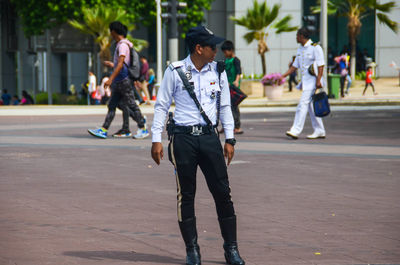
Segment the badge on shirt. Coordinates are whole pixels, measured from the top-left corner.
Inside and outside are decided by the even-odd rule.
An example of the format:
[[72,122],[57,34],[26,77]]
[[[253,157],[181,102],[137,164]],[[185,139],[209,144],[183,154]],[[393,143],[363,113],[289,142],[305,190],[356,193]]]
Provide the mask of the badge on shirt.
[[210,96],[211,99],[215,99],[216,97],[216,91],[213,90]]
[[215,82],[210,82],[210,85],[215,85],[217,83]]
[[186,70],[187,70],[185,73],[186,76],[188,80],[192,79],[192,75],[191,70],[192,70],[190,65],[188,65]]

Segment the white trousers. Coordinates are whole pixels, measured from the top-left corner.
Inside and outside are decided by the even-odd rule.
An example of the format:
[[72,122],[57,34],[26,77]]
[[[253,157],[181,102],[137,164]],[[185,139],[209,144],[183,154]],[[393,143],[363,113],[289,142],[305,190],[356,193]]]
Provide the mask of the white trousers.
[[302,132],[307,114],[309,112],[313,129],[315,133],[320,134],[325,134],[325,131],[323,123],[322,118],[315,116],[312,101],[312,95],[314,94],[314,90],[306,90],[302,92],[299,104],[298,104],[293,125],[290,130],[294,134],[298,135]]

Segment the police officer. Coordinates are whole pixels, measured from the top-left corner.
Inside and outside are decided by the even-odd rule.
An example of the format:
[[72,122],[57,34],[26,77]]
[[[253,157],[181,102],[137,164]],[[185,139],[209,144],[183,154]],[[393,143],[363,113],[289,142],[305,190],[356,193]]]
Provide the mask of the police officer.
[[312,101],[312,97],[315,93],[316,89],[322,88],[323,84],[323,79],[322,79],[324,64],[324,57],[322,48],[314,42],[313,44],[309,36],[308,29],[302,28],[297,31],[296,41],[301,44],[297,51],[296,57],[294,62],[287,72],[283,74],[283,78],[289,75],[299,68],[302,76],[301,83],[298,85],[302,87],[302,93],[300,101],[297,107],[293,125],[290,130],[286,132],[286,135],[293,139],[297,139],[303,129],[307,113],[310,115],[312,126],[314,130],[313,134],[306,136],[309,139],[325,138],[326,135],[323,123],[321,118],[315,116]]
[[[233,157],[235,141],[233,132],[234,126],[230,103],[229,83],[225,72],[219,76],[217,72],[217,64],[214,60],[216,53],[216,45],[225,39],[216,36],[207,28],[201,26],[189,29],[186,40],[190,53],[184,60],[173,63],[167,68],[160,88],[157,95],[157,100],[155,104],[154,119],[152,129],[152,147],[151,156],[158,165],[163,157],[163,147],[161,143],[161,136],[169,108],[173,99],[176,104],[173,121],[168,121],[175,124],[173,128],[169,127],[170,135],[170,141],[168,149],[169,158],[175,168],[177,188],[177,211],[180,230],[186,246],[186,264],[193,265],[201,264],[200,249],[197,243],[197,235],[194,202],[196,187],[196,172],[199,165],[205,177],[209,189],[213,196],[217,211],[221,232],[224,242],[225,259],[228,264],[241,265],[245,263],[240,256],[238,250],[236,232],[236,216],[231,198],[225,156],[229,165]],[[217,116],[219,116],[225,132],[226,139],[223,150],[216,131]],[[188,89],[183,80],[182,75],[186,78],[200,106],[196,104],[194,98],[190,96]],[[203,115],[199,110],[199,106],[204,111]]]

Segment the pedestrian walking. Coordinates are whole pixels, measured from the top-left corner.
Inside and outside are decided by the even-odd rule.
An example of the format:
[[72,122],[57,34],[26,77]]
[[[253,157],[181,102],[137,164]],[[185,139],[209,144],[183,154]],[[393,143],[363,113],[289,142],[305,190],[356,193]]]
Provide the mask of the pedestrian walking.
[[148,88],[149,74],[149,65],[146,57],[141,55],[140,59],[141,63],[140,75],[139,80],[135,82],[135,85],[138,90],[139,94],[144,94],[143,100],[144,100],[146,105],[151,105],[150,100],[150,96]]
[[130,49],[134,46],[130,41],[126,39],[127,31],[127,27],[118,21],[110,23],[109,27],[112,37],[117,43],[114,55],[113,62],[107,61],[103,62],[107,66],[115,69],[109,78],[104,84],[105,88],[112,86],[112,94],[108,106],[108,112],[102,127],[97,129],[89,129],[88,132],[95,137],[103,138],[107,138],[107,132],[112,121],[114,119],[117,106],[121,107],[123,114],[123,125],[121,129],[112,136],[117,137],[129,137],[132,135],[129,128],[129,120],[130,112],[133,112],[133,118],[137,123],[139,129],[134,138],[138,139],[142,139],[148,136],[149,133],[146,127],[146,121],[135,101],[132,80],[130,80],[128,72],[128,67],[130,64]]
[[[230,88],[234,86],[240,89],[240,77],[242,73],[241,68],[241,64],[239,58],[235,54],[234,45],[232,41],[227,40],[222,44],[221,49],[225,56],[225,68]],[[244,132],[241,128],[240,116],[240,112],[239,105],[231,104],[231,108],[234,121],[234,134],[241,134]]]
[[[350,86],[351,86],[352,81],[349,72],[349,66],[350,56],[346,53],[347,54],[342,54],[342,55],[335,58],[337,60],[339,68],[340,76],[341,74],[340,80],[341,92],[341,96],[342,98],[346,96],[344,95],[348,95]],[[347,80],[347,84],[346,91],[344,91],[344,87]]]
[[365,87],[363,92],[362,95],[365,96],[365,93],[369,85],[370,87],[371,85],[373,92],[373,94],[376,95],[378,94],[375,90],[372,80],[372,74],[373,76],[372,67],[370,66],[368,66],[367,69],[365,81]]
[[[290,74],[289,77],[288,83],[289,91],[290,92],[292,92],[292,83],[294,83],[296,87],[298,84],[298,83],[296,79],[297,77],[297,70],[296,70]],[[289,69],[292,66],[295,60],[296,56],[294,56],[293,55],[292,60],[289,64]]]
[[296,41],[301,44],[298,48],[296,58],[293,64],[289,69],[282,77],[283,78],[289,75],[298,69],[300,69],[301,77],[302,94],[297,108],[293,125],[290,130],[286,132],[286,135],[294,139],[298,139],[299,136],[303,129],[307,113],[309,113],[314,132],[306,137],[309,139],[325,138],[326,134],[321,118],[315,116],[312,101],[312,96],[315,94],[316,90],[322,88],[323,84],[322,75],[323,75],[324,59],[323,51],[320,45],[313,43],[309,37],[308,29],[302,28],[297,31]]
[[[181,233],[186,246],[186,264],[191,265],[201,264],[200,248],[197,242],[197,234],[194,201],[196,189],[196,172],[199,165],[204,175],[215,202],[221,232],[224,242],[225,259],[228,264],[241,265],[245,264],[239,254],[237,243],[236,218],[228,179],[227,168],[233,158],[235,141],[233,132],[234,124],[231,111],[229,85],[226,74],[219,68],[214,60],[216,53],[216,45],[225,39],[216,36],[207,28],[201,26],[190,29],[186,35],[186,42],[191,53],[184,60],[172,63],[166,70],[161,86],[158,92],[152,129],[152,147],[151,156],[158,165],[163,157],[163,147],[161,141],[161,136],[168,111],[173,99],[175,103],[175,110],[173,119],[171,112],[167,130],[170,140],[168,151],[169,159],[175,167],[177,190],[177,196],[178,220]],[[225,131],[225,144],[223,150],[216,131],[219,116]],[[224,155],[228,160],[225,164]]]
[[151,100],[156,100],[156,96],[155,83],[156,79],[155,78],[155,74],[154,69],[150,68],[148,72],[149,77],[148,84],[148,88],[149,94],[151,98]]

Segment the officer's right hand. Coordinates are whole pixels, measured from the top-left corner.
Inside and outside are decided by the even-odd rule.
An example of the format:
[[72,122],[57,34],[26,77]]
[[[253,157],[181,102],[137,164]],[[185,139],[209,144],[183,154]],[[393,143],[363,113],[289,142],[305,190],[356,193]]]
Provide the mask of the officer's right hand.
[[162,158],[163,160],[163,147],[161,142],[153,142],[152,145],[151,151],[151,155],[154,161],[159,165]]

